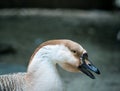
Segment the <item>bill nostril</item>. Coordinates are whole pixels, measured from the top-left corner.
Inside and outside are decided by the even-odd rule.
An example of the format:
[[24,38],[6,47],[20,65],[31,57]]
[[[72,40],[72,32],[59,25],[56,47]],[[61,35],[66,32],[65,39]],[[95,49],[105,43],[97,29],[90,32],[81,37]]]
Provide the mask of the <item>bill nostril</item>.
[[88,64],[88,66],[93,66],[90,64]]

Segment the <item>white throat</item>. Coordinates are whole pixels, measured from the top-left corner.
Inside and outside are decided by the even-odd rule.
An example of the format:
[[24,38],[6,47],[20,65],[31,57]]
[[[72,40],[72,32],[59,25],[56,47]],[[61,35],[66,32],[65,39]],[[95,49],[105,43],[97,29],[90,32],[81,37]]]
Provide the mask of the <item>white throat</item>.
[[62,81],[56,68],[56,63],[54,62],[55,60],[54,58],[55,54],[53,53],[57,52],[56,49],[57,49],[57,45],[56,44],[56,48],[52,48],[52,46],[47,46],[43,48],[40,49],[34,56],[30,65],[29,64],[27,75],[26,74],[27,84],[28,84],[26,88],[27,88],[27,91],[64,91],[64,89]]

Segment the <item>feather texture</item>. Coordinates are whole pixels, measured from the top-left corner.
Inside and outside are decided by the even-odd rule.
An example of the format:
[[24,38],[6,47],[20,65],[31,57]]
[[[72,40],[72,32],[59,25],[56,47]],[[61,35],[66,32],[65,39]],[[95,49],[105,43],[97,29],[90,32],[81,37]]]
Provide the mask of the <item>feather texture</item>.
[[16,73],[18,74],[13,74],[1,75],[0,78],[0,91],[23,91],[25,82],[24,78],[26,73]]

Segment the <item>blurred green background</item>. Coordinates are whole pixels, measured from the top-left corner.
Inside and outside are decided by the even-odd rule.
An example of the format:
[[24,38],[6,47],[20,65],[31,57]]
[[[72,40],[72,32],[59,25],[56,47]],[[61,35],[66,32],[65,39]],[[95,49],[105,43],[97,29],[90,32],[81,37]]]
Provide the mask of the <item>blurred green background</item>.
[[[105,8],[102,4],[94,6],[94,0],[91,3],[87,2],[82,2],[87,4],[82,7],[75,7],[76,4],[71,7],[69,6],[73,3],[67,3],[67,0],[66,1],[67,7],[59,7],[55,7],[56,3],[61,1],[57,0],[55,4],[47,3],[53,8],[42,5],[44,6],[35,3],[31,4],[32,6],[28,5],[30,4],[23,5],[19,3],[20,1],[16,3],[17,0],[12,0],[15,2],[11,4],[10,3],[6,4],[7,0],[6,1],[3,6],[2,4],[0,11],[0,74],[12,73],[17,72],[22,72],[26,71],[29,60],[36,47],[41,43],[47,40],[54,39],[70,39],[79,43],[88,51],[89,56],[91,60],[101,71],[101,75],[96,75],[95,81],[89,78],[83,74],[77,73],[70,73],[63,70],[59,68],[61,75],[67,85],[67,91],[81,91],[79,90],[86,91],[90,90],[93,91],[120,91],[120,54],[120,20],[119,3],[115,5],[115,1],[117,2],[120,0],[111,0],[111,3],[104,3],[106,7]],[[95,6],[101,6],[101,9]],[[81,4],[78,1],[78,6]],[[93,8],[87,7],[87,5],[92,7]],[[4,1],[0,1],[2,3]]]

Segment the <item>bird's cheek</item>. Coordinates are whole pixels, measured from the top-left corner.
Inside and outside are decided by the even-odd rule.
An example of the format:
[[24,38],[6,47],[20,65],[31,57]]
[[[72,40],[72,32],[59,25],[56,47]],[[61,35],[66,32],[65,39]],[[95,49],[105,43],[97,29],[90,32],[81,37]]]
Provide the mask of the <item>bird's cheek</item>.
[[79,67],[82,63],[80,59],[76,58],[75,59],[72,64],[76,67]]
[[75,66],[68,63],[65,63],[61,65],[62,68],[67,71],[72,72],[79,72],[79,69]]

